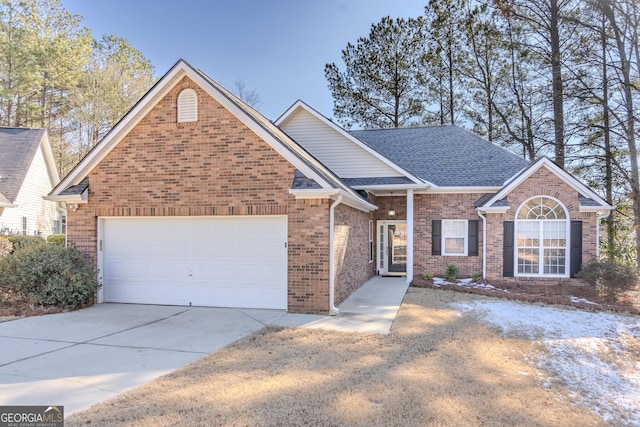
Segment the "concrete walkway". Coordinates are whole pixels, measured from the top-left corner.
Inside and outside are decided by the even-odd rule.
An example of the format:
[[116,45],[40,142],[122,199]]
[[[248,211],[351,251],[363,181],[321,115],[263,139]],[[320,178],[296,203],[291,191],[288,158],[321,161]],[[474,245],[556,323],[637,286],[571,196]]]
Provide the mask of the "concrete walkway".
[[338,306],[340,313],[335,316],[325,316],[307,315],[288,313],[273,322],[272,325],[288,327],[298,327],[346,332],[355,332],[388,334],[408,288],[409,284],[404,277],[387,277],[375,276],[348,297],[343,303]]
[[79,311],[19,319],[0,323],[0,405],[63,405],[66,416],[157,378],[213,352],[268,325],[322,329],[349,332],[388,333],[408,286],[404,278],[387,278],[375,277],[360,288],[339,306],[340,314],[336,316],[323,316],[292,314],[276,310],[260,310],[120,304],[101,304]]

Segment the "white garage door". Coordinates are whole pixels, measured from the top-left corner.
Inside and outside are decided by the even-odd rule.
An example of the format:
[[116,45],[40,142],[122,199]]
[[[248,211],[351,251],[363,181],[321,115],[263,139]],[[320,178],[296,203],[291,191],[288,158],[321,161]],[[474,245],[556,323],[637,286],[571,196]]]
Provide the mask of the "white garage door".
[[285,216],[228,217],[129,218],[101,218],[101,262],[105,302],[180,305],[283,309],[287,308],[287,221]]

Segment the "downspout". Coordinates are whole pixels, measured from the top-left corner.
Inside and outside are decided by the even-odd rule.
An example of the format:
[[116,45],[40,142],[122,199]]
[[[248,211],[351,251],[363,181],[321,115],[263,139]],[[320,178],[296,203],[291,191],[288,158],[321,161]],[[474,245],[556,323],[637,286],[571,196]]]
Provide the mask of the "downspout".
[[486,281],[486,248],[487,247],[486,242],[486,229],[487,231],[486,222],[486,217],[482,214],[480,210],[477,210],[477,213],[479,216],[483,221],[483,246],[482,250],[483,254],[482,259],[483,269],[482,276],[483,274],[483,279]]
[[335,293],[335,276],[334,253],[334,225],[335,221],[334,214],[335,208],[342,202],[342,195],[338,195],[338,197],[334,203],[330,206],[329,242],[329,286],[330,284],[329,293],[329,306],[331,315],[336,315],[339,313],[339,309],[335,305],[334,299]]
[[599,261],[600,259],[600,221],[612,213],[610,211],[608,212],[604,211],[606,212],[601,212],[597,213],[596,230],[596,260]]
[[413,189],[407,189],[406,213],[407,229],[407,243],[406,282],[410,284],[413,279],[414,257],[414,250],[413,245],[414,241],[414,237],[413,233],[414,229],[414,193]]

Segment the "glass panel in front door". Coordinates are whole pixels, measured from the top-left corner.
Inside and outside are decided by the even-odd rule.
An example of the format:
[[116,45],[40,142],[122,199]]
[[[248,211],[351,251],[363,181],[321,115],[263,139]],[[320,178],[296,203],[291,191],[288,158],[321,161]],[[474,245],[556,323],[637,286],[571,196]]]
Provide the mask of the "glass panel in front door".
[[406,230],[406,224],[395,224],[391,225],[388,225],[388,272],[406,272],[406,259],[407,253]]

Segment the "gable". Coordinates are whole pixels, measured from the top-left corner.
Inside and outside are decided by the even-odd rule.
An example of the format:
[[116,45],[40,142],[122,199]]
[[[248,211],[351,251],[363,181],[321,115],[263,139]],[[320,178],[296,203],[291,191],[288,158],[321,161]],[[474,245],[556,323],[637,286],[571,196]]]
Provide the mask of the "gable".
[[326,125],[307,110],[302,108],[297,108],[281,123],[279,127],[342,178],[383,177],[400,177],[404,175],[352,141],[346,136]]
[[[77,196],[67,194],[69,189],[80,184],[105,158],[140,122],[185,76],[203,93],[215,100],[221,108],[226,110],[234,117],[309,179],[316,182],[320,188],[305,191],[289,190],[297,198],[330,198],[344,196],[344,203],[361,210],[370,211],[376,208],[344,183],[340,178],[262,115],[225,89],[200,71],[192,67],[183,60],[179,60],[106,135],[87,155],[60,183],[47,197],[51,200],[62,201],[77,201]],[[173,111],[164,117],[158,118],[160,125],[168,120],[175,123],[177,112]],[[184,131],[183,138],[190,138],[189,131]],[[186,122],[181,124],[187,126],[198,122]],[[198,118],[202,113],[200,106],[198,106]],[[210,135],[216,129],[208,129]]]
[[611,210],[615,208],[608,204],[604,199],[573,176],[547,158],[542,157],[528,167],[506,184],[499,192],[481,197],[476,203],[477,208],[484,212],[505,212],[510,209],[516,209],[523,200],[519,199],[541,195],[546,195],[554,197],[562,201],[571,210],[576,209],[582,212],[594,212]]
[[[281,155],[199,86],[186,76],[171,89],[105,157],[88,175],[93,202],[111,202],[116,209],[138,204],[157,204],[197,206],[202,203],[202,193],[215,194],[216,206],[232,206],[238,203],[238,195],[242,194],[250,204],[267,204],[278,194],[287,192],[293,179],[295,168]],[[188,88],[194,90],[198,99],[198,120],[194,122],[177,123],[177,101],[179,93]]]

